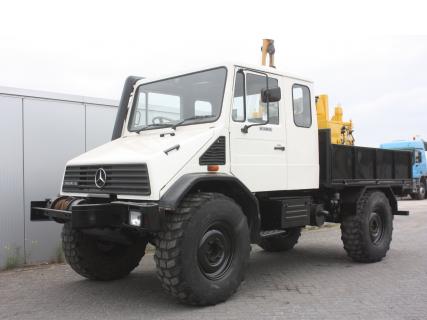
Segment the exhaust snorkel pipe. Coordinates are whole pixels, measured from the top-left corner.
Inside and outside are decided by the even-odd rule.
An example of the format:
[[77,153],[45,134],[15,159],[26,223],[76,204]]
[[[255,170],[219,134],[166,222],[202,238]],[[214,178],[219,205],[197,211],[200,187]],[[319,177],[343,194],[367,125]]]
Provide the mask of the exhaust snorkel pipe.
[[130,76],[126,79],[119,104],[116,118],[111,141],[120,137],[122,133],[123,125],[127,115],[129,100],[135,84],[139,80],[144,78],[142,77]]

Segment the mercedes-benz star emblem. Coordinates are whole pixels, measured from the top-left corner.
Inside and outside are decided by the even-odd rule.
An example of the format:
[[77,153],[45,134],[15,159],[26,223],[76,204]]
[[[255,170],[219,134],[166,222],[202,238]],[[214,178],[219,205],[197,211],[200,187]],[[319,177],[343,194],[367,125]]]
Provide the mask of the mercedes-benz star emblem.
[[104,187],[106,183],[107,177],[106,171],[102,168],[100,168],[96,171],[95,176],[95,185],[100,189]]

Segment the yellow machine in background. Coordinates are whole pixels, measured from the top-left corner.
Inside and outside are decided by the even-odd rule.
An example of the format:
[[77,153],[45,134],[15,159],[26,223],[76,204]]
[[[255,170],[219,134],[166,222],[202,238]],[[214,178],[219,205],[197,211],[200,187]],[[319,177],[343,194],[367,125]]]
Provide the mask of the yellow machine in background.
[[324,129],[328,128],[331,129],[331,142],[335,144],[354,145],[353,129],[353,125],[351,120],[347,122],[343,121],[343,111],[341,106],[336,106],[335,109],[334,116],[329,120],[329,110],[328,95],[320,95],[316,97],[316,104],[318,125],[319,129]]

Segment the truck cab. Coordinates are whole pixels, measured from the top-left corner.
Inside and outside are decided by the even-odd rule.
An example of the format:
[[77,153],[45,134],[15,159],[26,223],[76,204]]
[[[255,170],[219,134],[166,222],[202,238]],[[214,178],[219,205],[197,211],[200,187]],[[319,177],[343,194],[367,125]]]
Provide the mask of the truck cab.
[[413,164],[412,168],[413,182],[409,190],[407,190],[409,194],[413,199],[422,200],[426,197],[427,168],[427,161],[426,156],[427,144],[424,140],[417,138],[412,139],[414,140],[400,140],[387,143],[381,144],[381,148],[385,149],[410,151],[413,155]]
[[[316,189],[319,185],[318,142],[315,104],[311,81],[283,74],[270,68],[255,68],[237,65],[226,65],[159,79],[141,79],[136,82],[127,107],[126,117],[123,122],[120,138],[67,162],[61,196],[101,196],[114,188],[118,199],[147,200],[159,200],[177,180],[187,173],[208,173],[215,166],[216,172],[235,176],[252,192],[283,190]],[[114,178],[114,165],[145,163],[147,167],[147,185],[140,184],[137,189],[131,187],[136,181]],[[104,187],[100,188],[93,181],[83,186],[68,170],[74,171],[76,167],[89,165],[91,171],[106,166],[107,181]],[[282,94],[273,102],[262,98],[262,89],[265,93],[274,90]]]

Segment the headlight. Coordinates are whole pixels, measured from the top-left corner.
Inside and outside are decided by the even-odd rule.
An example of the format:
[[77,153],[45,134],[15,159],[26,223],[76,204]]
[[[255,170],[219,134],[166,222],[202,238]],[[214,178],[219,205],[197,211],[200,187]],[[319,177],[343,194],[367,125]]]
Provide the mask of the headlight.
[[142,213],[138,211],[130,210],[129,213],[129,224],[133,226],[137,226],[140,227],[142,223]]

